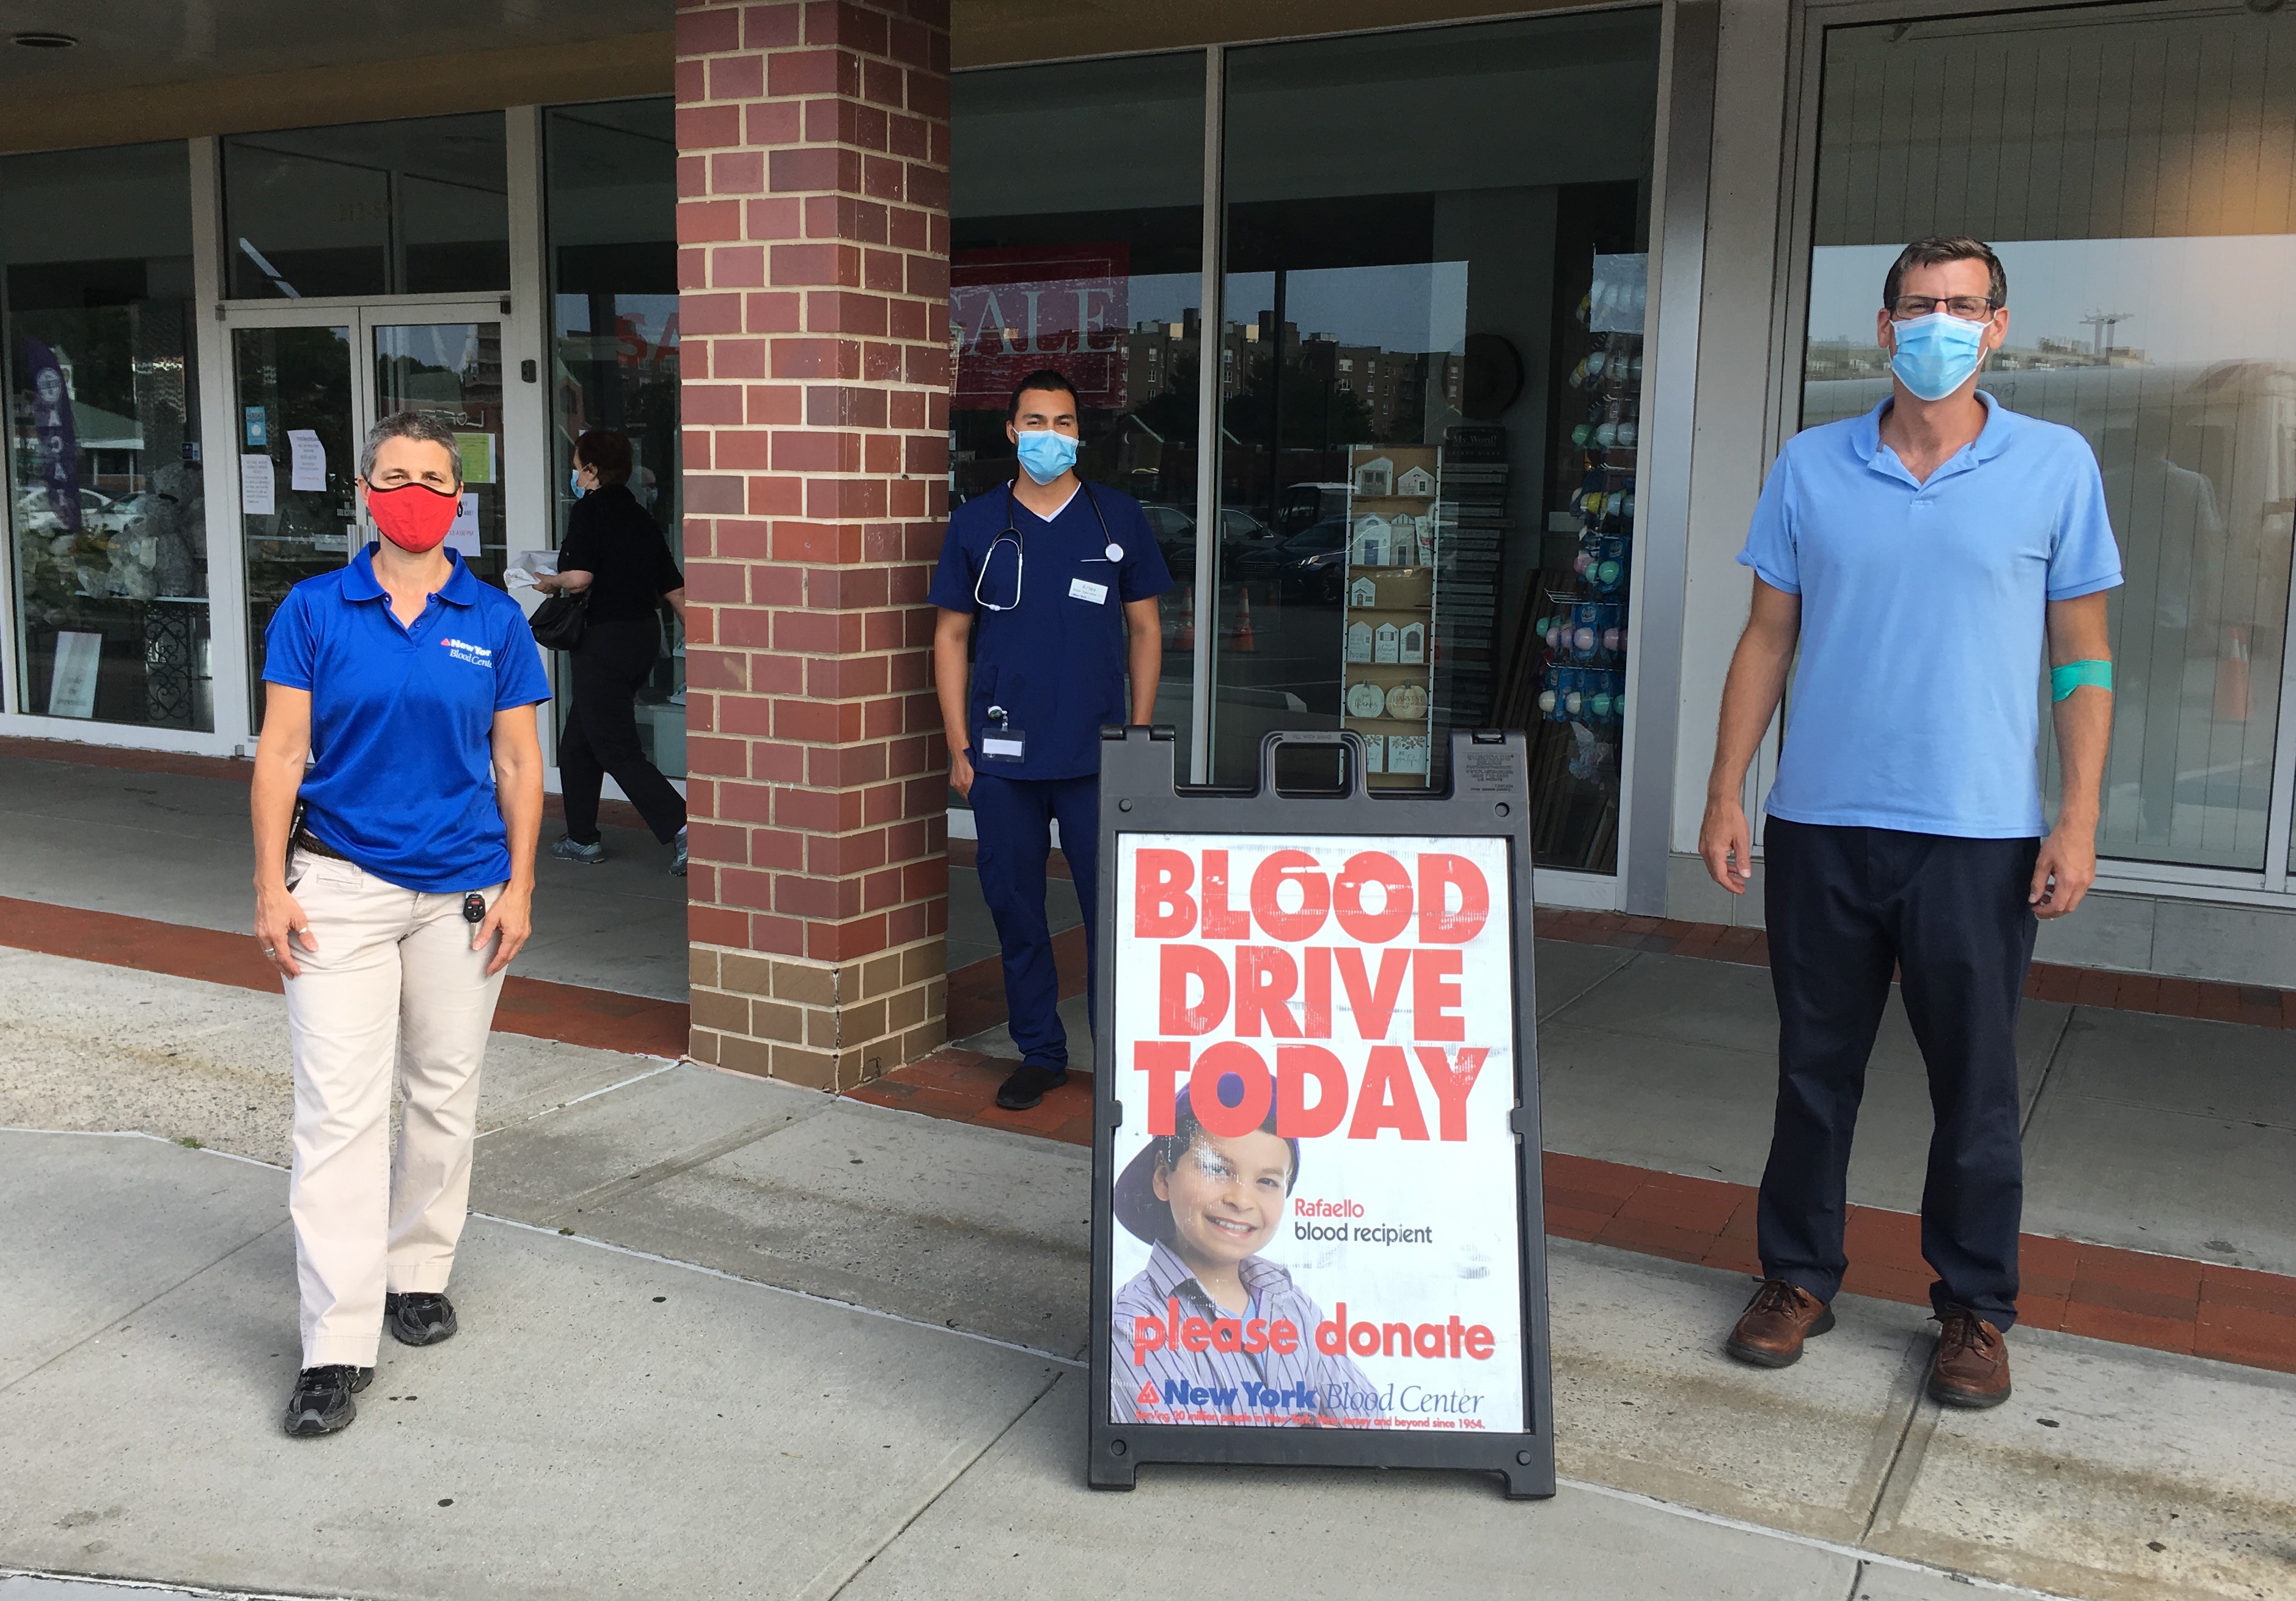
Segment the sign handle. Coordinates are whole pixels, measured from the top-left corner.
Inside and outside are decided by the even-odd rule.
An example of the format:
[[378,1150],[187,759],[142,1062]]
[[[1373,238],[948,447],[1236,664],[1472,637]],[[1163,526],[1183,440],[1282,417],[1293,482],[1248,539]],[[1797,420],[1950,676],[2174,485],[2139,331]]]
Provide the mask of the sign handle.
[[1351,730],[1275,730],[1263,735],[1259,753],[1259,793],[1271,796],[1277,792],[1275,769],[1277,750],[1283,745],[1337,748],[1343,753],[1341,781],[1336,791],[1318,787],[1308,792],[1319,798],[1356,799],[1363,791],[1365,751],[1362,735]]

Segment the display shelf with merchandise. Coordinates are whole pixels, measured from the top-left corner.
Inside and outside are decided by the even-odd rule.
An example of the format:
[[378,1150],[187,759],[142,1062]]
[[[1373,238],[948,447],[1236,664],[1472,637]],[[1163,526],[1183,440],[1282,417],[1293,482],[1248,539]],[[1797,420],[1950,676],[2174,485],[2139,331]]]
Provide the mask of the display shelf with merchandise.
[[1423,445],[1359,444],[1349,447],[1342,678],[1345,726],[1364,737],[1367,783],[1375,788],[1427,788],[1433,783],[1434,674],[1439,650],[1435,628],[1441,540],[1439,521],[1443,467],[1439,447]]

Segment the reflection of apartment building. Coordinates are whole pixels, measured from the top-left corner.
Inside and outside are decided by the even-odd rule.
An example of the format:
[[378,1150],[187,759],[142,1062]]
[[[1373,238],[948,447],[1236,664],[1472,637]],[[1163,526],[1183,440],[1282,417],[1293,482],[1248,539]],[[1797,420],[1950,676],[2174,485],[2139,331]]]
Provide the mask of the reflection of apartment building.
[[[2101,367],[2138,367],[2151,365],[2147,350],[2112,345],[2100,351],[2088,341],[2044,335],[2032,347],[2005,346],[1989,358],[1988,368],[1997,372],[2038,371]],[[1808,347],[1806,377],[1808,382],[1862,378],[1885,378],[1889,373],[1890,357],[1875,344],[1860,341],[1811,341]]]

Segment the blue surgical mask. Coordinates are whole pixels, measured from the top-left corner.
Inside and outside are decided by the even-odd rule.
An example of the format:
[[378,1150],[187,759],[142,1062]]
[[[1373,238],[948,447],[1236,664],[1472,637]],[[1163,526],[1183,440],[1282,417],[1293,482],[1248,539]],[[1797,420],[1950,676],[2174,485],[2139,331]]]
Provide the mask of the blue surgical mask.
[[578,500],[584,496],[585,490],[580,480],[580,470],[577,467],[570,474],[570,486],[573,497]]
[[1018,433],[1017,448],[1021,466],[1037,485],[1049,485],[1074,466],[1080,441],[1075,437],[1049,431],[1029,431]]
[[1890,367],[1907,390],[1925,401],[1940,400],[1956,390],[1977,371],[1983,357],[1982,339],[1988,324],[1964,320],[1943,311],[1892,324],[1896,349]]

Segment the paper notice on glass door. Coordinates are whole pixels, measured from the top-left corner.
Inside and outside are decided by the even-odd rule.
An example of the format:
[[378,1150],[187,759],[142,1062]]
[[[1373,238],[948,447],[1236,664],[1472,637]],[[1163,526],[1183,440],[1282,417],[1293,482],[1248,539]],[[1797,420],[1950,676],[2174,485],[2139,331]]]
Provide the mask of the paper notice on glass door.
[[495,457],[495,436],[486,432],[457,432],[454,435],[461,458],[464,482],[473,484],[493,483],[496,478]]
[[288,430],[291,456],[291,489],[298,492],[322,491],[325,489],[326,462],[324,447],[314,430]]
[[50,716],[92,718],[103,636],[94,632],[60,631],[55,636],[48,709]]
[[479,557],[481,549],[479,520],[479,497],[474,491],[464,490],[461,495],[455,520],[450,525],[445,541],[447,546],[468,558]]
[[242,514],[250,516],[274,515],[276,511],[274,463],[267,454],[242,454],[241,460],[240,483]]

